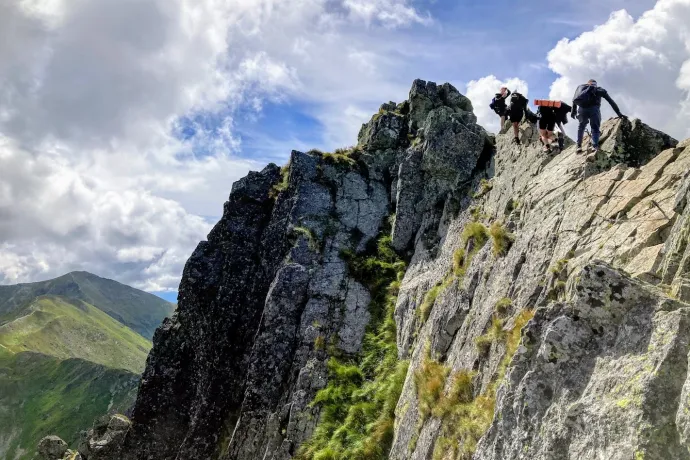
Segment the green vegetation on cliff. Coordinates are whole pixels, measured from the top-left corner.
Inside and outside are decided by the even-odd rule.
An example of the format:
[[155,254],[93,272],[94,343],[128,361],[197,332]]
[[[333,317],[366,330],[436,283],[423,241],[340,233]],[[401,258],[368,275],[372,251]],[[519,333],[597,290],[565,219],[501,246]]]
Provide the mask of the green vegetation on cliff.
[[[419,403],[419,414],[422,421],[433,415],[441,420],[441,434],[437,440],[433,455],[434,460],[449,458],[464,460],[470,460],[475,451],[478,442],[490,425],[493,418],[497,391],[520,342],[522,329],[534,315],[534,310],[523,310],[514,318],[511,329],[504,329],[502,320],[494,316],[488,332],[476,340],[478,347],[483,348],[482,352],[488,353],[488,349],[495,344],[503,347],[503,357],[499,363],[488,386],[482,391],[475,387],[475,372],[463,369],[451,374],[449,368],[427,355],[419,369],[414,373],[414,381]],[[451,383],[446,389],[449,378]]]
[[369,288],[372,298],[370,309],[372,320],[365,338],[361,355],[354,358],[331,357],[329,361],[329,381],[327,387],[318,392],[313,403],[322,406],[321,418],[311,439],[300,448],[297,459],[307,460],[386,459],[393,439],[395,411],[407,371],[408,362],[397,360],[396,328],[393,312],[401,279],[406,267],[391,248],[389,236],[379,239],[375,255],[367,257],[346,254],[352,275]]

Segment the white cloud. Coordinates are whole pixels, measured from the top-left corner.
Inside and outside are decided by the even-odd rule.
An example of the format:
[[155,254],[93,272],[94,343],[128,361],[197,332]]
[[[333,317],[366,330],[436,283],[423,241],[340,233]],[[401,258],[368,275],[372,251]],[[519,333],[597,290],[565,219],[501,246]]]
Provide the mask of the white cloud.
[[490,75],[479,79],[471,81],[467,84],[466,95],[471,101],[476,115],[478,119],[478,123],[491,132],[498,132],[500,123],[499,116],[488,107],[495,94],[499,92],[500,88],[504,86],[512,91],[516,91],[528,97],[528,83],[518,78],[512,78],[505,80],[500,80],[495,75]]
[[[326,126],[323,141],[332,145],[353,143],[365,107],[406,91],[410,79],[399,72],[404,63],[399,51],[404,40],[395,39],[398,27],[431,22],[406,0],[288,0],[277,2],[270,0],[0,0],[0,273],[0,282],[23,282],[55,276],[73,269],[85,269],[151,290],[176,289],[184,262],[211,226],[202,216],[219,215],[233,181],[263,164],[237,157],[243,143],[235,130],[237,117],[262,108],[267,101],[301,100],[312,107],[313,115]],[[191,127],[194,134],[183,139],[178,134]],[[267,142],[273,152],[279,147]]]
[[349,11],[351,15],[358,17],[369,23],[375,20],[388,27],[396,27],[413,23],[418,23],[427,24],[431,22],[430,16],[422,16],[405,0],[345,0],[344,5]]
[[60,156],[47,154],[32,155],[5,138],[0,138],[0,157],[3,167],[0,171],[0,238],[4,243],[0,252],[0,270],[4,282],[15,282],[52,277],[69,270],[84,269],[121,280],[142,288],[159,290],[171,287],[166,280],[153,276],[142,279],[141,272],[152,265],[164,265],[169,272],[179,273],[189,251],[210,228],[210,224],[200,217],[187,213],[177,202],[158,197],[143,189],[115,190],[105,186],[99,180],[81,175],[72,170]]
[[[687,74],[690,64],[690,0],[659,0],[653,8],[647,11],[637,20],[623,10],[613,13],[606,22],[572,40],[562,39],[548,55],[549,67],[560,76],[551,87],[551,97],[571,101],[575,86],[593,77],[610,93],[625,114],[639,118],[653,126],[679,138],[690,136],[687,120],[690,115],[690,79]],[[613,113],[604,101],[604,117],[609,116]]]

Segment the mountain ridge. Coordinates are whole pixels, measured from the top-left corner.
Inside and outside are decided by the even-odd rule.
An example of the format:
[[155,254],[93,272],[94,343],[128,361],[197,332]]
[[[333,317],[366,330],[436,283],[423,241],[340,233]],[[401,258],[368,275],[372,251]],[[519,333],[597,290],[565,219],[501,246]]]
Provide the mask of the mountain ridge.
[[541,150],[537,129],[529,123],[520,124],[520,145],[514,145],[509,124],[494,137],[479,126],[470,101],[450,85],[415,80],[406,101],[385,103],[360,132],[357,146],[333,152],[293,151],[285,168],[272,164],[234,183],[221,219],[185,264],[177,311],[157,331],[130,423],[89,432],[89,444],[79,451],[87,459],[119,460],[195,458],[229,460],[350,460],[354,458],[399,460],[608,459],[690,459],[689,391],[690,251],[690,139],[680,143],[638,120],[612,119],[602,123],[601,150],[582,155],[571,145],[555,156]]
[[[162,301],[149,302],[152,296],[125,285],[84,272],[73,272],[49,281],[11,286],[0,286],[0,355],[0,458],[33,459],[36,443],[44,436],[55,432],[71,443],[79,442],[80,432],[88,429],[96,417],[110,413],[128,411],[133,404],[151,344],[150,340],[116,319],[129,315],[131,322],[140,325],[143,331],[151,329],[154,317],[159,324],[169,312],[170,304]],[[136,312],[153,304],[157,309],[150,312]],[[99,308],[88,301],[99,303]]]
[[38,296],[52,294],[82,300],[100,309],[118,321],[138,332],[143,336],[150,340],[163,317],[168,316],[174,311],[174,305],[154,295],[131,287],[110,279],[100,277],[91,273],[83,271],[74,271],[53,279],[31,283],[25,283],[0,286],[0,317],[24,306]]
[[79,358],[112,368],[125,369],[133,373],[140,373],[151,345],[149,341],[100,310],[82,301],[60,296],[43,295],[38,297],[25,307],[12,312],[13,319],[5,322],[0,327],[0,343],[8,352],[17,353],[28,351],[37,352],[60,359]]

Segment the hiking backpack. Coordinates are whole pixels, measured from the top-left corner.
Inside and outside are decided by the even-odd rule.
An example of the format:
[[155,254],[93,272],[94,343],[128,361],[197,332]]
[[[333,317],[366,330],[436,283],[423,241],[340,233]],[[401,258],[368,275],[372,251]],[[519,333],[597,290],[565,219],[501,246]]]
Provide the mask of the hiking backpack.
[[537,106],[541,107],[545,107],[560,108],[562,103],[561,101],[545,100],[536,99],[534,103]]
[[560,120],[563,124],[567,124],[568,122],[568,116],[571,112],[572,111],[572,107],[565,103],[561,102],[561,107],[559,108],[559,112]]
[[573,98],[573,102],[579,106],[584,107],[591,107],[597,104],[598,100],[596,95],[597,87],[592,85],[584,84],[577,87],[575,94]]
[[513,92],[511,96],[511,106],[518,107],[526,107],[528,101],[524,96],[517,92]]

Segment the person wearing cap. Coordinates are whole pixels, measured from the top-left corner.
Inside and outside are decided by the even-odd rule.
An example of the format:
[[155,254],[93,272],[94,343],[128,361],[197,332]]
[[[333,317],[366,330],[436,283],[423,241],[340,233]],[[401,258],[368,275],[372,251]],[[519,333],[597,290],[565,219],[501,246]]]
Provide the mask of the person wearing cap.
[[585,84],[578,86],[574,94],[571,116],[573,119],[577,118],[579,122],[577,138],[577,153],[582,153],[582,140],[588,123],[591,129],[592,146],[595,152],[599,150],[599,145],[601,118],[601,98],[606,99],[616,113],[619,118],[627,118],[621,112],[619,108],[605,89],[598,86],[596,80],[592,79]]

